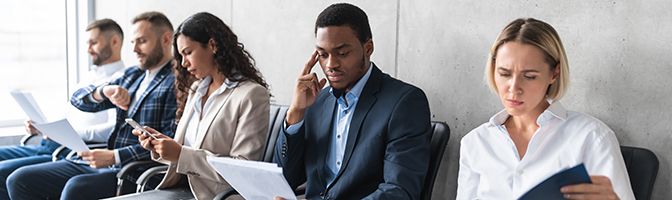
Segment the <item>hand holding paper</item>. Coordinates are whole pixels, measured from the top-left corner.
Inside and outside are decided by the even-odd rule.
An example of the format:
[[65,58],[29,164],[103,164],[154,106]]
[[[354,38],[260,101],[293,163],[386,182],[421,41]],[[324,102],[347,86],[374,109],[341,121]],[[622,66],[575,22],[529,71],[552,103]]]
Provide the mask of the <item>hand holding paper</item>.
[[576,166],[569,169],[563,170],[557,173],[540,183],[522,196],[517,200],[534,200],[538,199],[553,200],[563,200],[565,199],[564,195],[561,191],[561,187],[578,184],[587,183],[592,183],[589,177],[586,168],[582,163]]
[[79,152],[78,155],[84,160],[89,162],[89,166],[93,168],[101,168],[110,166],[114,164],[115,164],[115,159],[114,152],[113,150],[103,149],[93,149],[95,150]]
[[605,176],[590,176],[592,183],[585,183],[566,186],[562,187],[561,191],[566,199],[587,199],[587,197],[593,197],[601,199],[618,199],[618,197],[614,191],[612,184],[609,178]]

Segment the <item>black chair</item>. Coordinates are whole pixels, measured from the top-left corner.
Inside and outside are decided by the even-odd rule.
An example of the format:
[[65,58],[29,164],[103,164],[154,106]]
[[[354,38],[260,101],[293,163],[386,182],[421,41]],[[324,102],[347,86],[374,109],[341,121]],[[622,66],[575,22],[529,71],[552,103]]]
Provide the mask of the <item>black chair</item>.
[[659,167],[659,161],[656,155],[651,151],[647,149],[635,147],[621,146],[621,150],[630,179],[631,185],[635,198],[639,200],[650,200],[652,192]]
[[429,167],[425,181],[423,186],[423,190],[421,194],[421,199],[426,200],[431,199],[434,183],[440,168],[440,166],[444,152],[450,137],[450,129],[448,125],[444,122],[432,121],[432,137],[430,143],[431,154]]

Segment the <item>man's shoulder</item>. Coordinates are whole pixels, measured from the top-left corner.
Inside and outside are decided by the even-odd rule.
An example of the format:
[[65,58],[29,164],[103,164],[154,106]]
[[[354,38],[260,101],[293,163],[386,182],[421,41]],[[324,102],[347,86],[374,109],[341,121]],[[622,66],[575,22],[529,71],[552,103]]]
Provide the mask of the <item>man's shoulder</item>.
[[133,66],[129,67],[125,69],[124,70],[124,76],[127,76],[135,74],[142,73],[143,71],[137,66]]
[[380,89],[379,93],[383,95],[389,95],[393,97],[400,97],[396,99],[398,100],[405,96],[409,94],[420,94],[424,95],[424,91],[418,87],[412,84],[403,81],[399,79],[395,78],[383,73],[383,75],[380,80]]

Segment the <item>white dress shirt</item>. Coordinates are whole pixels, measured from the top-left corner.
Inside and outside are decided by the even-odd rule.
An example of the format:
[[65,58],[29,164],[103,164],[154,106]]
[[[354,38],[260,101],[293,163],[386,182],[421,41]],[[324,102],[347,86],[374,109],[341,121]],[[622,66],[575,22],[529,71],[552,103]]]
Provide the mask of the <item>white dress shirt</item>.
[[463,137],[461,141],[459,165],[457,199],[517,199],[545,179],[562,170],[584,163],[589,175],[601,175],[606,176],[611,180],[615,193],[623,200],[634,199],[634,195],[631,189],[630,182],[617,139],[613,131],[600,120],[585,114],[566,110],[559,102],[554,102],[538,117],[537,122],[539,127],[529,142],[527,150],[521,160],[515,145],[511,139],[504,124],[510,115],[504,110],[491,117],[489,121],[476,128]]
[[[106,142],[116,122],[116,112],[114,109],[110,109],[93,113],[81,111],[73,106],[68,106],[66,117],[76,131],[85,142]],[[95,68],[85,74],[82,79],[78,84],[78,88],[84,87],[90,85],[100,85],[122,76],[125,68],[124,63],[120,60],[118,61],[95,67]]]

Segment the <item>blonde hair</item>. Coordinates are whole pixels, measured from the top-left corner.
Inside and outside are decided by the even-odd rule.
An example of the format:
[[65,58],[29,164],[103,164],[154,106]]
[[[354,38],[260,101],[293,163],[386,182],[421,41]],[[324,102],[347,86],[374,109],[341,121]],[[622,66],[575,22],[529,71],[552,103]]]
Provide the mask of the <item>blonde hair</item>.
[[497,50],[504,44],[508,42],[519,42],[525,44],[536,46],[544,52],[544,61],[550,65],[552,73],[559,66],[559,73],[555,82],[549,86],[546,93],[546,97],[554,101],[560,99],[565,93],[567,89],[569,81],[569,68],[568,63],[563,45],[556,31],[551,25],[539,20],[531,18],[520,18],[513,21],[506,26],[498,36],[491,48],[489,54],[485,72],[486,78],[490,89],[497,93],[496,84],[494,79],[495,65],[495,61]]

